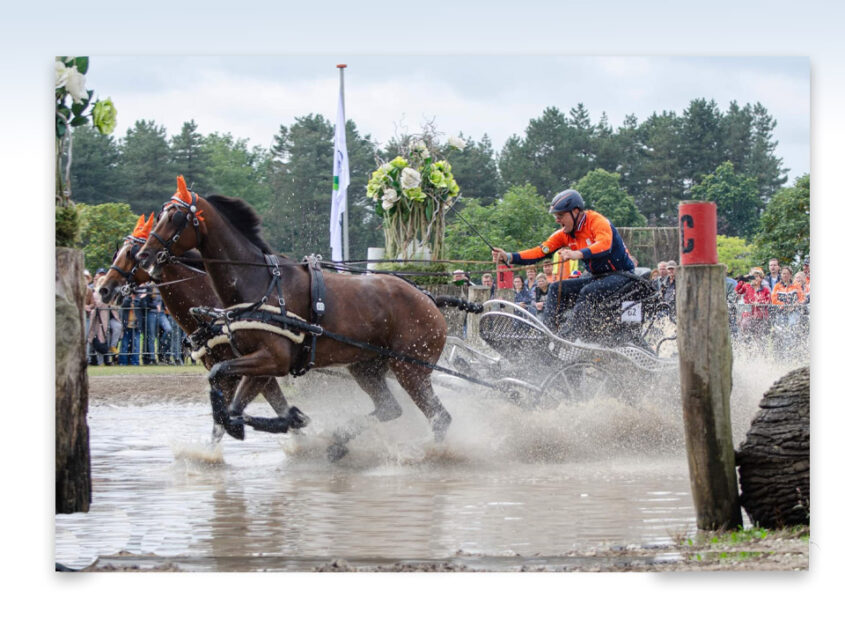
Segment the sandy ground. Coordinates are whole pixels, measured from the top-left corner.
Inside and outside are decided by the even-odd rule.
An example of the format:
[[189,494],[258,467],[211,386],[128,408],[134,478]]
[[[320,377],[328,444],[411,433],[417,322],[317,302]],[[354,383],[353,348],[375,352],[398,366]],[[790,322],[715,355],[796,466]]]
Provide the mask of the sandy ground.
[[[556,557],[545,557],[541,559],[476,557],[459,552],[450,558],[442,560],[381,562],[351,562],[340,559],[328,559],[322,562],[300,562],[294,569],[327,572],[346,572],[357,571],[380,572],[414,571],[427,572],[468,571],[632,571],[721,571],[730,570],[785,571],[809,569],[809,528],[797,530],[770,531],[764,536],[750,532],[744,533],[737,540],[716,533],[700,532],[692,542],[679,540],[671,546],[642,548],[636,545],[622,545],[604,550],[563,553]],[[89,406],[139,403],[152,400],[179,402],[206,402],[208,398],[208,384],[205,374],[186,373],[182,375],[89,377]],[[103,558],[88,569],[99,571],[173,571],[192,569],[177,562],[154,557],[146,558],[127,553],[119,553],[111,557]]]

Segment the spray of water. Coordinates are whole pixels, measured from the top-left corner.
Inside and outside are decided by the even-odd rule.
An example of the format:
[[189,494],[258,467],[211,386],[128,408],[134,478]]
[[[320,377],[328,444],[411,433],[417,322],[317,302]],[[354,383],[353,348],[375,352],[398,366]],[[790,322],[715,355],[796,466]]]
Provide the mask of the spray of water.
[[[322,377],[302,390],[302,402],[298,404],[312,417],[312,425],[301,434],[288,436],[280,443],[286,455],[294,461],[324,460],[335,431],[352,426],[360,431],[348,444],[350,452],[339,464],[339,468],[373,468],[386,465],[470,466],[487,467],[510,464],[587,462],[612,459],[683,458],[685,449],[682,409],[677,374],[671,373],[658,376],[645,375],[635,383],[628,382],[624,394],[604,394],[586,402],[543,402],[542,396],[529,403],[513,403],[485,388],[470,385],[461,390],[440,388],[438,392],[454,419],[444,444],[434,443],[426,420],[397,384],[389,382],[403,409],[403,415],[395,421],[380,422],[362,414],[373,408],[367,397],[350,381]],[[735,447],[743,441],[765,391],[781,376],[807,362],[806,358],[779,359],[769,354],[760,354],[737,345],[734,350],[732,399],[731,404]],[[323,397],[326,393],[333,394],[329,401]]]

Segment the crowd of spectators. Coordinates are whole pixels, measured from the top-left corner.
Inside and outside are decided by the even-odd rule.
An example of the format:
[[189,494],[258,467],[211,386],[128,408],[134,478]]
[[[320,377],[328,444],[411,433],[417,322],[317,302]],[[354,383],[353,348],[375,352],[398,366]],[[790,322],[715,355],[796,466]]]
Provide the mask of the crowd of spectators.
[[775,352],[784,355],[806,348],[809,330],[810,276],[810,257],[803,259],[802,269],[794,276],[791,266],[781,266],[777,258],[771,258],[768,263],[768,275],[759,267],[752,268],[748,275],[737,277],[733,307],[739,315],[736,333],[745,344],[758,349],[765,349],[771,341]]
[[169,314],[161,299],[160,293],[153,283],[139,286],[123,299],[119,306],[105,304],[96,290],[99,280],[107,271],[99,268],[92,277],[89,271],[85,269],[86,293],[85,308],[87,353],[89,365],[147,365],[168,364],[183,365],[187,360],[182,348],[182,340],[185,334]]

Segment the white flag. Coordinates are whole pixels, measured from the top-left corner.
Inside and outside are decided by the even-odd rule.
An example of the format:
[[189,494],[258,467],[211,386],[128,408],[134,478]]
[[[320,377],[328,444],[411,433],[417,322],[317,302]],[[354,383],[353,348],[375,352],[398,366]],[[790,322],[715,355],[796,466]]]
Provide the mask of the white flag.
[[335,129],[334,152],[333,181],[332,202],[330,232],[330,243],[333,261],[342,261],[344,257],[342,246],[342,233],[341,222],[347,222],[347,190],[349,183],[349,165],[346,147],[345,130],[345,117],[343,105],[343,97],[342,92],[339,96],[337,116]]

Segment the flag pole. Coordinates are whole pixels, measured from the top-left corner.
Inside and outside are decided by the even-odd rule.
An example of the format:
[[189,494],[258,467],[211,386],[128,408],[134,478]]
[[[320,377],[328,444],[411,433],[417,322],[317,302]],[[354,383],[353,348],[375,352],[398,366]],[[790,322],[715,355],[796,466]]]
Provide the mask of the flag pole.
[[[342,218],[343,257],[344,261],[350,260],[349,247],[349,238],[348,234],[349,218],[348,199],[344,197],[343,213]],[[345,105],[344,82],[344,69],[348,66],[345,64],[337,64],[340,76],[340,98],[344,114],[344,121],[336,124],[345,126]]]

